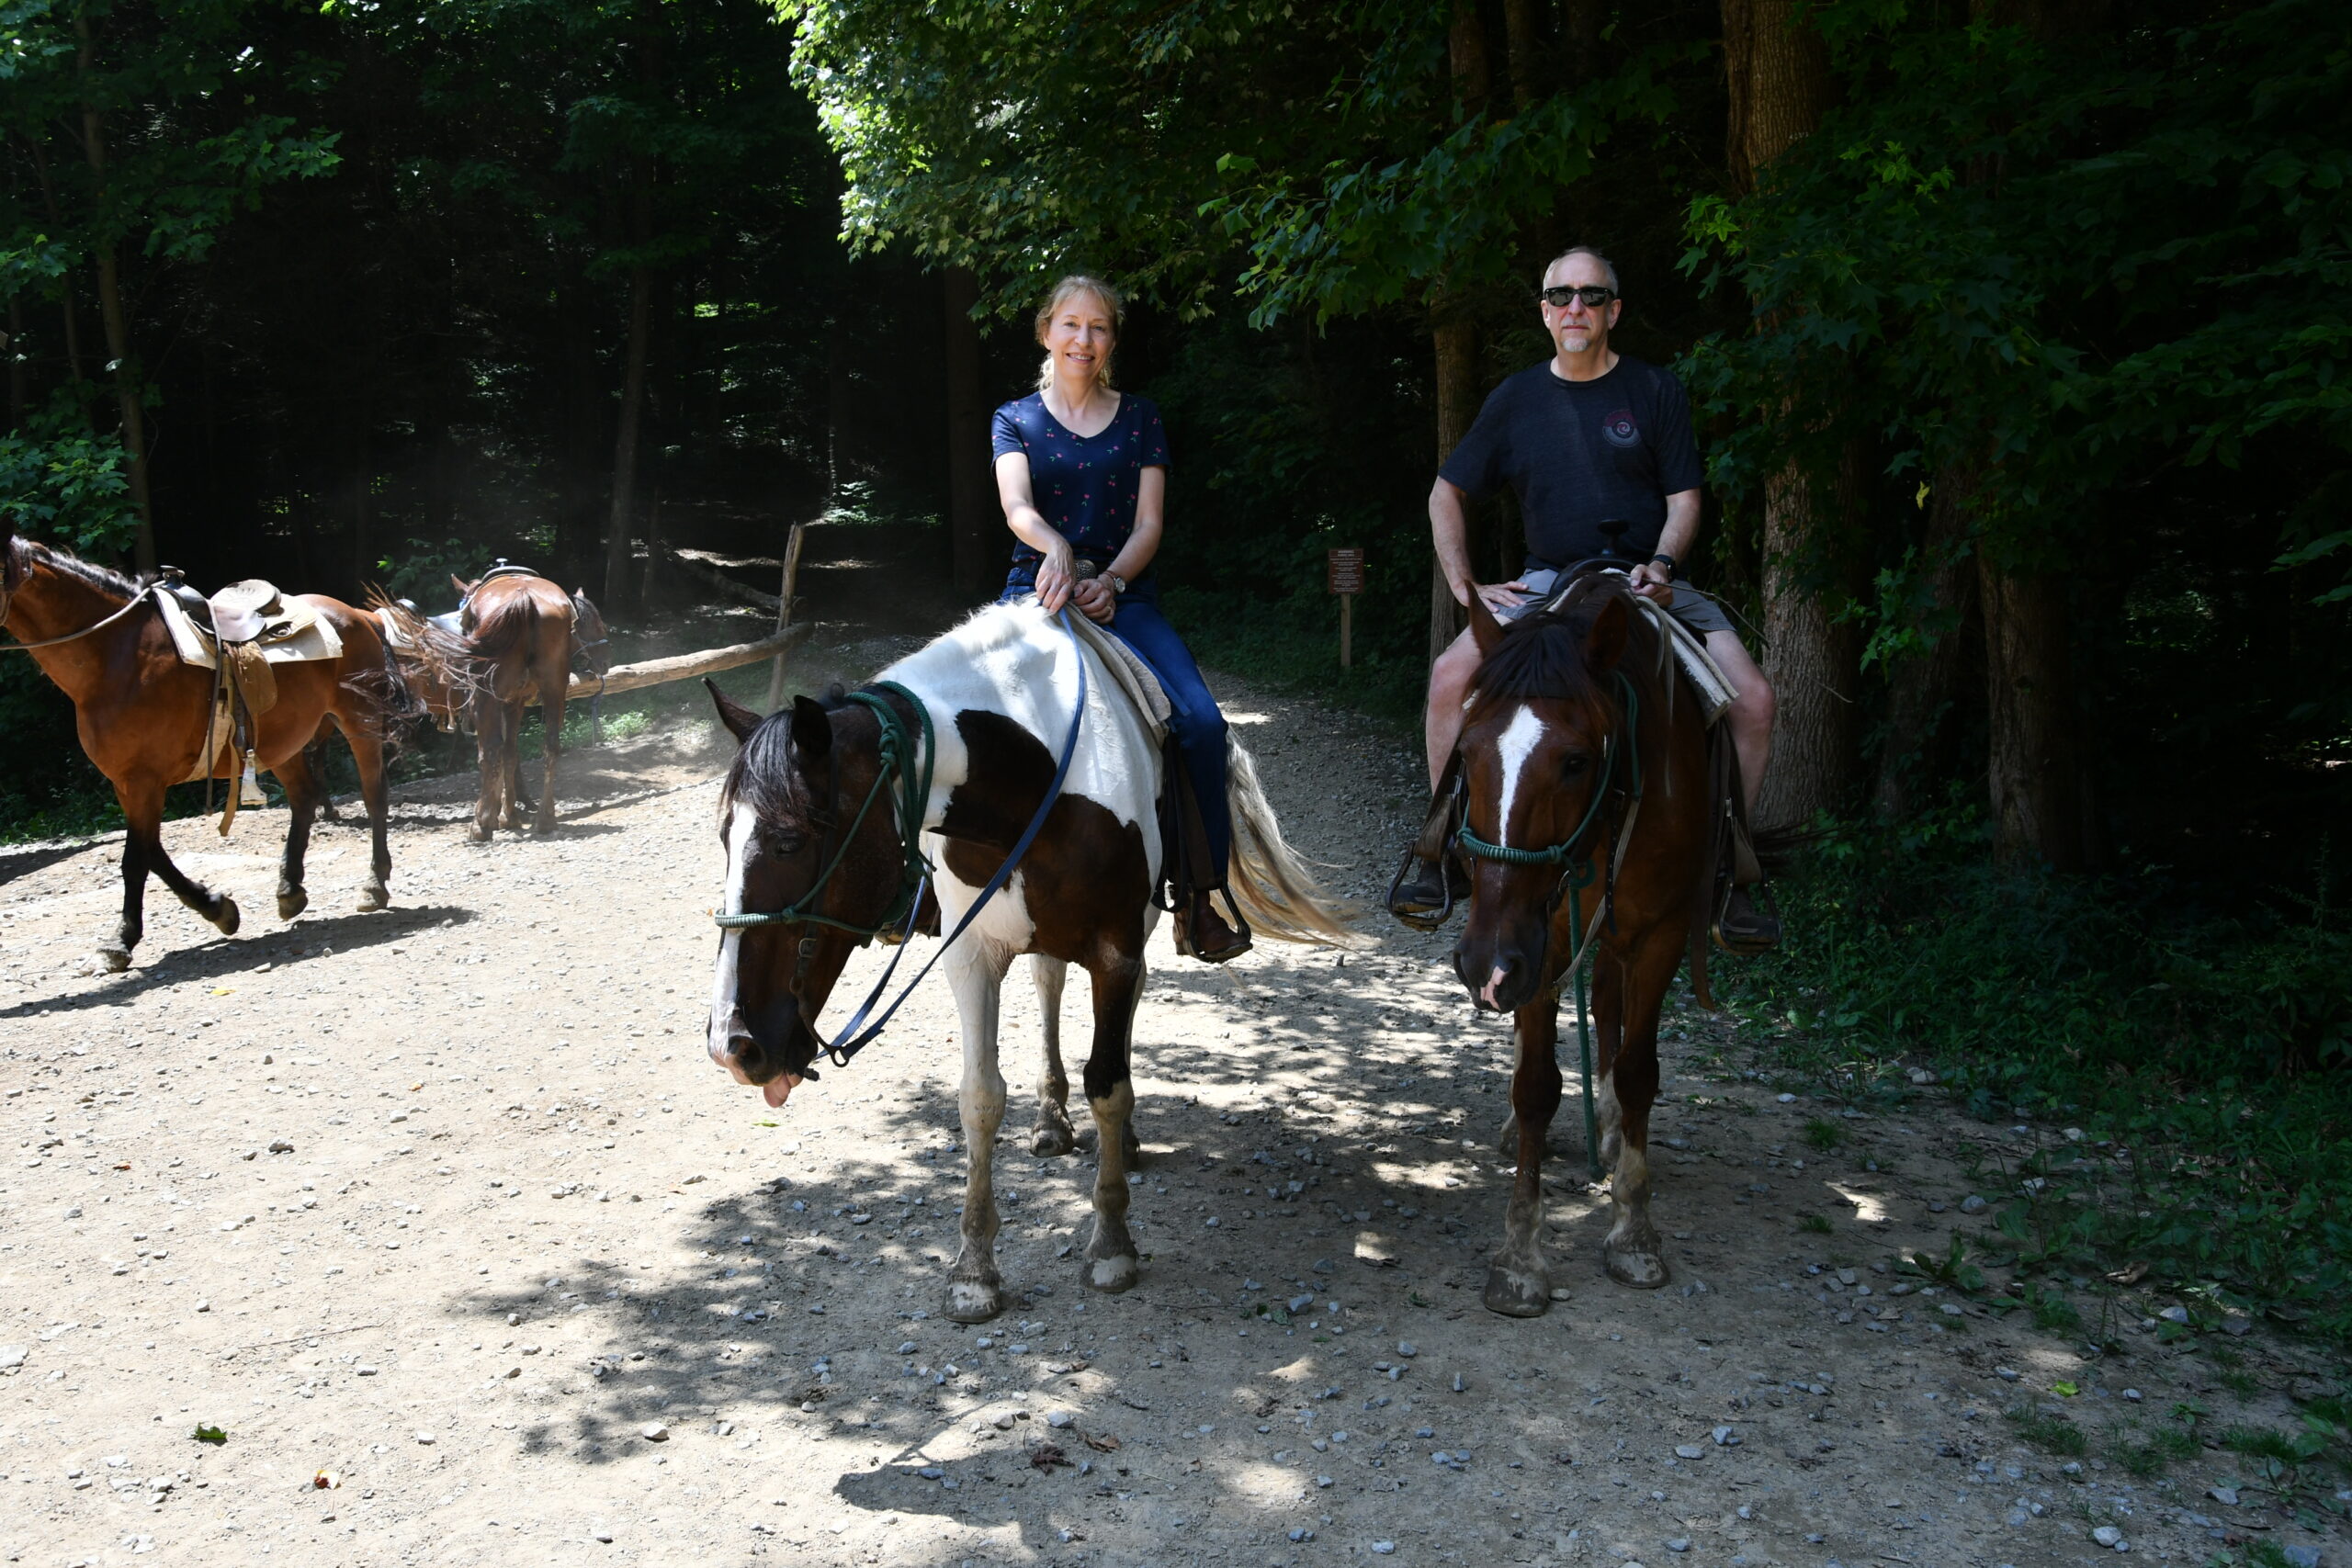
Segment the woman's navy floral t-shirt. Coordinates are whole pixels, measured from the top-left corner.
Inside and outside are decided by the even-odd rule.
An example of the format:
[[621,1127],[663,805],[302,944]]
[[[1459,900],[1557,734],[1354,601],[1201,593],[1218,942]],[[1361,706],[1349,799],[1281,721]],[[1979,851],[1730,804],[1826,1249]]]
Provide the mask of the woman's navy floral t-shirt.
[[[1066,538],[1079,556],[1105,568],[1131,536],[1136,521],[1142,469],[1148,467],[1167,468],[1170,459],[1158,407],[1148,398],[1125,392],[1108,427],[1093,436],[1077,436],[1050,414],[1038,393],[1000,406],[992,422],[992,459],[1018,451],[1028,457],[1033,501],[1046,522]],[[1007,590],[1032,589],[1042,552],[1016,539]]]

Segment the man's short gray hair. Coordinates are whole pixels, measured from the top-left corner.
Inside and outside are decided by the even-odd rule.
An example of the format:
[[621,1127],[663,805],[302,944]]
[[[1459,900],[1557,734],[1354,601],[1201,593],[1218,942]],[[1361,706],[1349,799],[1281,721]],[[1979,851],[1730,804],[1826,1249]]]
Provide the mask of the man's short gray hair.
[[1570,247],[1546,264],[1542,277],[1547,279],[1553,269],[1571,257],[1581,254],[1592,257],[1602,268],[1606,275],[1608,287],[1613,294],[1623,295],[1619,276],[1611,261],[1595,247],[1580,244]]

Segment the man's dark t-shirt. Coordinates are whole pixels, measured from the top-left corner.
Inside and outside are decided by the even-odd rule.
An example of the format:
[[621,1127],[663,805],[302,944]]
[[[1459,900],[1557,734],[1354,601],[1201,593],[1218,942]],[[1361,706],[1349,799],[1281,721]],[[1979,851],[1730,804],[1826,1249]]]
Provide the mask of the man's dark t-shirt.
[[1549,360],[1508,378],[1488,397],[1472,428],[1441,468],[1442,477],[1476,499],[1508,482],[1519,497],[1530,569],[1562,566],[1602,554],[1607,542],[1598,525],[1619,518],[1630,525],[1618,547],[1634,561],[1655,553],[1666,521],[1666,496],[1700,487],[1703,473],[1692,437],[1687,392],[1670,371],[1623,355],[1612,370],[1590,381],[1570,382],[1555,375]]

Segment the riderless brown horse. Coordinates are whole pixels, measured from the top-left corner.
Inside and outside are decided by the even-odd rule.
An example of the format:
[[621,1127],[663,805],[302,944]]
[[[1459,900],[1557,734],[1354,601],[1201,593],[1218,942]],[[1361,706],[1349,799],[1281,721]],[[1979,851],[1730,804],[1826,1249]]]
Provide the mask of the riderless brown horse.
[[520,782],[520,733],[524,710],[536,704],[544,710],[544,783],[532,827],[536,833],[552,832],[562,727],[572,664],[577,657],[594,675],[609,669],[604,621],[584,595],[568,596],[554,581],[525,570],[503,567],[472,582],[450,576],[462,599],[455,622],[468,662],[463,679],[447,679],[456,669],[439,655],[433,639],[445,631],[451,617],[427,618],[375,591],[369,606],[396,628],[394,651],[446,729],[460,712],[471,717],[477,734],[481,784],[469,839],[487,842],[495,828],[518,829],[523,812],[535,810]]
[[[1484,1304],[1500,1314],[1534,1316],[1547,1310],[1551,1289],[1540,1242],[1545,1134],[1563,1096],[1557,1058],[1559,992],[1589,953],[1592,966],[1599,1156],[1611,1165],[1613,1223],[1601,1248],[1608,1275],[1629,1287],[1656,1288],[1668,1279],[1659,1237],[1648,1216],[1647,1119],[1660,1081],[1656,1044],[1662,1001],[1695,932],[1702,935],[1713,870],[1710,830],[1721,811],[1702,705],[1620,575],[1596,574],[1573,584],[1564,603],[1503,628],[1474,592],[1471,621],[1482,657],[1459,746],[1465,814],[1457,842],[1471,858],[1473,895],[1454,967],[1480,1010],[1513,1013],[1517,1060],[1511,1092],[1518,1166],[1501,1247],[1491,1261]],[[1694,958],[1694,985],[1706,1000],[1702,960]]]
[[[212,892],[177,869],[159,841],[166,788],[195,776],[235,780],[242,761],[232,744],[222,744],[207,769],[201,761],[210,731],[214,673],[181,661],[154,596],[168,589],[138,581],[20,536],[0,516],[0,623],[74,702],[83,749],[113,786],[128,824],[122,863],[125,904],[119,933],[99,953],[108,969],[124,970],[141,934],[144,881],[152,869],[180,899],[227,935],[236,932],[241,913],[231,897]],[[277,892],[278,914],[289,920],[307,906],[302,865],[319,791],[303,750],[327,716],[342,729],[357,762],[372,837],[372,864],[358,907],[373,910],[389,904],[384,752],[391,724],[422,714],[390,658],[373,618],[331,597],[305,595],[288,599],[317,613],[341,637],[342,654],[334,660],[273,665],[277,700],[252,724],[254,758],[285,787],[290,810]]]

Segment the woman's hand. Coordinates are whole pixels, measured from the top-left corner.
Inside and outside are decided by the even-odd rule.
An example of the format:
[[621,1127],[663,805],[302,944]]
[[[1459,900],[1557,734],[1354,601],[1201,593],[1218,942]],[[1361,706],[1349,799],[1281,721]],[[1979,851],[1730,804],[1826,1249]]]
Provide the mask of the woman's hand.
[[1082,613],[1096,622],[1107,624],[1116,613],[1116,594],[1105,578],[1099,576],[1078,582],[1073,591],[1074,601]]
[[1042,605],[1048,614],[1057,613],[1069,599],[1076,585],[1074,552],[1067,540],[1057,536],[1050,547],[1046,549],[1035,577],[1036,590]]

